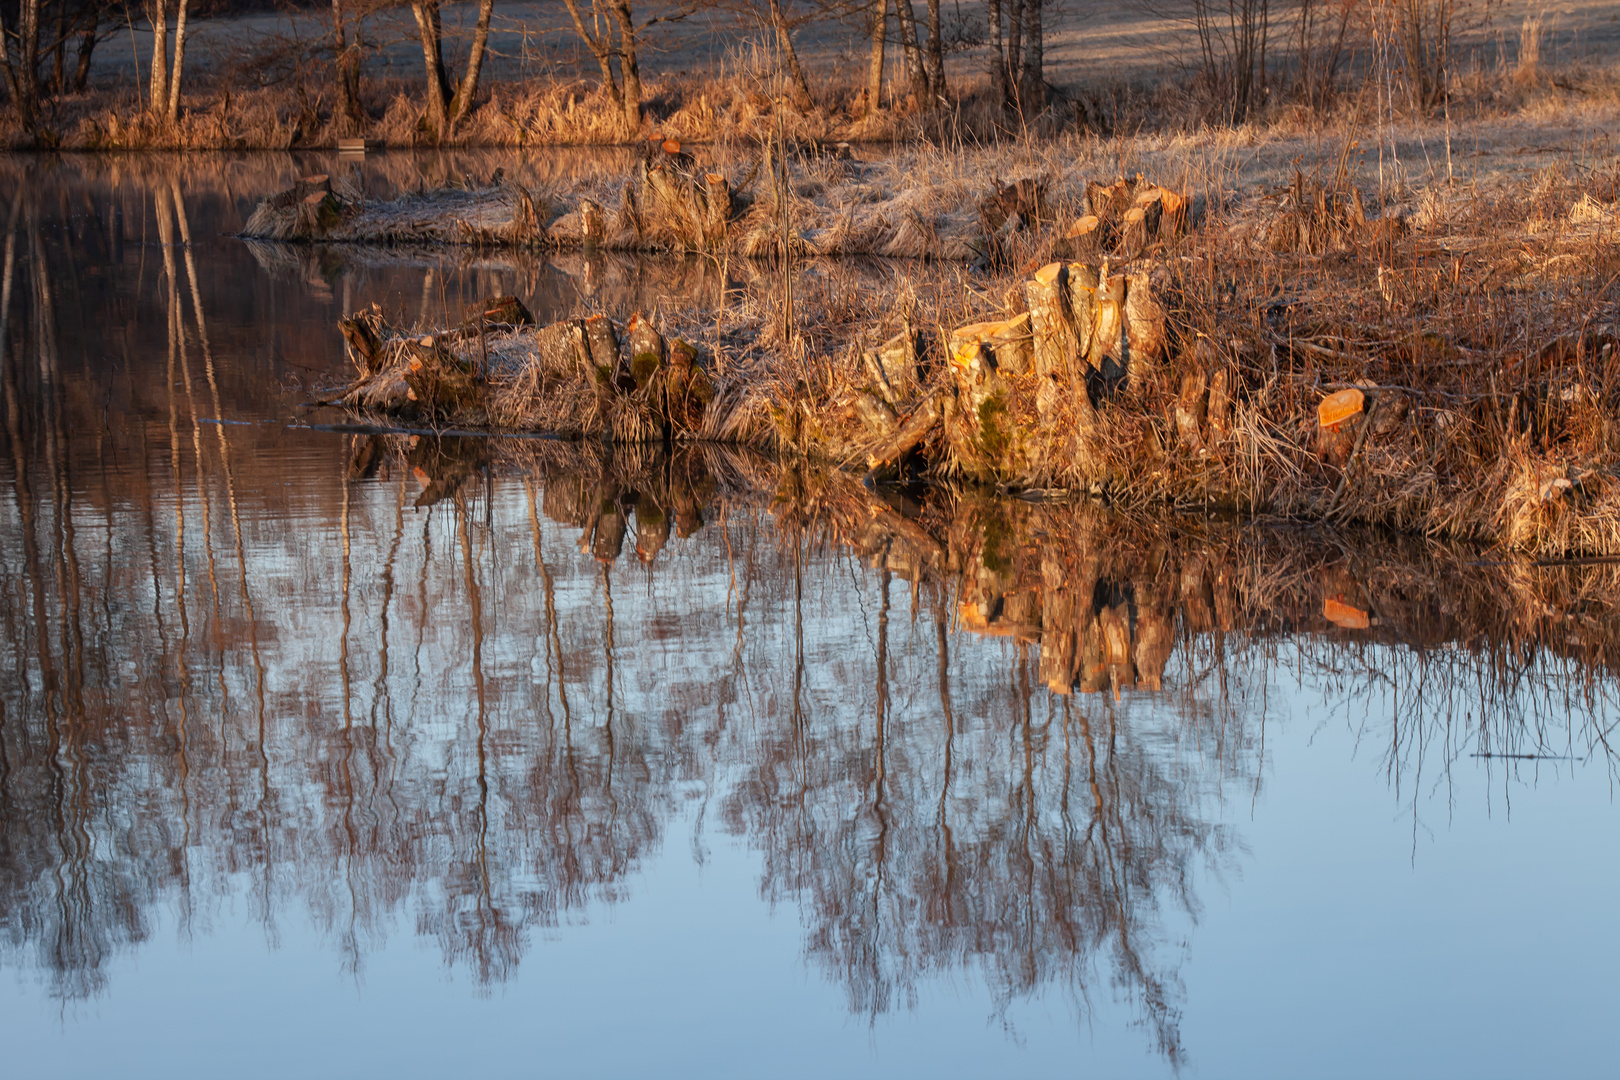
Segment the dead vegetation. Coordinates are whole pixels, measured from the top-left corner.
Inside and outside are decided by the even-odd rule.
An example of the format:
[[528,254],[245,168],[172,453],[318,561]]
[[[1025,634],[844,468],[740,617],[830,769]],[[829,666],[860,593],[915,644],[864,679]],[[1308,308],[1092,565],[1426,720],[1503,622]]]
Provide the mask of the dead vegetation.
[[[1546,172],[1531,191],[1433,188],[1406,204],[1385,203],[1376,214],[1348,181],[1297,176],[1286,191],[1200,218],[1184,195],[1137,179],[1093,186],[1080,201],[1055,184],[1040,191],[1039,227],[1017,232],[1002,261],[1061,252],[1086,217],[1106,255],[1033,267],[1034,257],[954,299],[848,302],[835,285],[800,295],[793,330],[784,331],[780,294],[737,305],[717,321],[668,314],[710,387],[702,413],[676,418],[629,382],[624,352],[589,361],[576,343],[567,372],[543,360],[542,329],[480,338],[491,358],[482,413],[433,410],[440,419],[616,438],[712,439],[811,457],[895,479],[961,479],[1029,492],[1103,495],[1119,506],[1162,504],[1375,523],[1411,532],[1495,544],[1548,557],[1620,553],[1620,375],[1613,279],[1614,182],[1573,172]],[[462,366],[479,364],[463,337],[452,348]]]

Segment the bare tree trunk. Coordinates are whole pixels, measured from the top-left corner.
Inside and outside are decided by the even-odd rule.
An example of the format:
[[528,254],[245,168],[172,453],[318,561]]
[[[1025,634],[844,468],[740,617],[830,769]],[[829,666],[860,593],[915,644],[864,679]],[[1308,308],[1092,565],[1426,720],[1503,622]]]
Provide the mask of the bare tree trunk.
[[149,111],[154,118],[161,118],[167,101],[168,93],[168,61],[166,9],[165,0],[147,0],[147,15],[153,31],[151,74],[149,85]]
[[920,107],[927,107],[931,95],[927,73],[918,43],[915,14],[911,0],[895,0],[901,35],[901,42],[912,93]]
[[[988,0],[988,18],[992,49],[991,68],[992,89],[1003,107],[1010,101],[1010,89],[1008,77],[1008,62],[1004,47],[1003,22],[1003,0]],[[1015,4],[1017,0],[1010,0]]]
[[486,54],[493,0],[480,0],[480,4],[473,42],[461,83],[450,103],[448,121],[449,126],[452,130],[469,112],[476,94],[483,62]]
[[640,130],[643,95],[640,76],[636,33],[629,0],[612,0],[612,10],[619,27],[620,61],[624,96],[622,105],[627,127],[633,132]]
[[56,29],[56,41],[52,51],[52,84],[54,93],[59,95],[65,90],[65,47],[68,36],[68,27],[66,5],[62,0],[57,0]]
[[165,115],[170,124],[177,122],[183,68],[189,0],[178,0],[178,14],[173,61],[172,75],[169,84]]
[[870,115],[878,110],[881,106],[889,0],[875,0],[872,21],[871,48],[868,77],[866,114]]
[[355,130],[363,124],[364,117],[359,103],[360,49],[358,26],[352,40],[348,37],[341,0],[332,0],[335,70],[337,89],[337,110],[342,130]]
[[1027,115],[1032,115],[1045,107],[1043,30],[1042,25],[1042,0],[1023,0],[1023,18],[1024,52],[1020,77],[1020,103]]
[[90,71],[93,52],[98,41],[96,21],[93,16],[80,36],[76,54],[76,68],[72,83],[73,92],[83,92],[87,89],[88,77]]
[[1006,59],[1007,71],[1007,79],[1012,89],[1016,91],[1020,89],[1023,9],[1024,0],[1006,0],[1008,18]]
[[814,104],[807,79],[793,44],[785,13],[779,0],[769,0],[769,13],[783,58],[787,66],[792,87],[795,105],[802,110],[810,110]]
[[424,56],[426,93],[429,119],[434,128],[436,138],[441,139],[447,134],[449,93],[448,80],[443,63],[440,36],[441,31],[438,0],[412,0],[412,10],[418,26]]
[[12,51],[13,36],[5,32],[3,15],[0,15],[0,62],[3,66],[7,90],[17,110],[23,127],[32,134],[35,128],[38,105],[37,52],[30,50],[30,41],[37,48],[37,25],[39,0],[22,0],[19,9],[18,49],[16,57]]
[[927,60],[930,89],[934,98],[941,103],[945,103],[947,91],[946,87],[941,29],[940,0],[927,0],[928,27],[930,36],[927,51]]
[[611,64],[614,53],[611,44],[610,32],[594,33],[586,27],[578,6],[578,0],[563,0],[571,16],[578,34],[598,61],[602,75],[602,87],[616,105],[622,106],[623,98]]

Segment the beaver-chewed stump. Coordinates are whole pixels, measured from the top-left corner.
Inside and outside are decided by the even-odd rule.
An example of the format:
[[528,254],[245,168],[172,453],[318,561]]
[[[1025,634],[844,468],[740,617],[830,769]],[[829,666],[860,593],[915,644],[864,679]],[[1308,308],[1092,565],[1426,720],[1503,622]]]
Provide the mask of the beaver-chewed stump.
[[[865,471],[872,480],[968,481],[1048,497],[1064,492],[1100,494],[1123,506],[1162,504],[1306,518],[1362,521],[1429,535],[1481,541],[1545,556],[1620,553],[1620,327],[1587,327],[1491,366],[1431,368],[1452,381],[1436,386],[1373,377],[1391,370],[1369,358],[1345,357],[1349,334],[1327,325],[1307,335],[1268,332],[1273,352],[1261,356],[1241,339],[1190,325],[1186,278],[1170,263],[1136,260],[1115,267],[1106,262],[1051,262],[1026,279],[993,317],[958,326],[863,327],[843,350],[808,358],[776,344],[762,319],[755,344],[733,329],[705,362],[700,346],[664,333],[639,314],[622,327],[602,314],[535,327],[516,299],[497,297],[457,326],[434,333],[396,331],[373,310],[342,322],[359,379],[338,401],[347,407],[450,426],[546,432],[625,443],[693,439],[742,445]],[[1374,346],[1392,351],[1413,346],[1405,339]]]
[[699,431],[715,392],[695,346],[678,339],[669,340],[638,314],[623,329],[601,315],[535,327],[527,311],[514,297],[500,297],[489,302],[462,326],[422,336],[389,328],[375,309],[340,321],[350,356],[361,375],[335,402],[352,409],[441,425],[549,432],[566,437],[596,437],[625,443],[661,441]]

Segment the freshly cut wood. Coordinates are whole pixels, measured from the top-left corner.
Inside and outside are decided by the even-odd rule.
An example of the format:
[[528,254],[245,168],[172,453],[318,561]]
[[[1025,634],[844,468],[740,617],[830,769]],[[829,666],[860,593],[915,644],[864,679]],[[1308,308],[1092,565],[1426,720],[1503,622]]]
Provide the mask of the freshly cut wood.
[[1086,214],[1076,219],[1065,234],[1065,239],[1076,240],[1091,236],[1097,232],[1100,224],[1100,218],[1094,214]]
[[1120,229],[1119,254],[1126,258],[1133,258],[1144,250],[1149,241],[1149,227],[1146,208],[1141,205],[1133,205],[1122,214]]
[[1124,304],[1122,312],[1128,353],[1127,365],[1130,388],[1134,393],[1144,385],[1152,372],[1163,360],[1166,354],[1166,312],[1156,298],[1150,275],[1144,271],[1126,277]]
[[1076,359],[1084,366],[1090,366],[1090,354],[1096,329],[1097,293],[1100,283],[1098,271],[1092,265],[1075,261],[1067,266],[1065,276],[1067,303],[1067,312],[1074,330],[1076,341]]
[[1033,345],[1030,328],[1031,316],[1027,311],[993,325],[993,329],[984,340],[994,354],[998,370],[1010,374],[1022,375],[1031,372]]
[[1093,322],[1087,361],[1088,365],[1106,375],[1118,375],[1117,370],[1112,371],[1105,367],[1105,363],[1113,362],[1112,366],[1117,368],[1124,341],[1125,324],[1124,307],[1126,296],[1126,278],[1122,275],[1113,275],[1099,282],[1093,290]]
[[311,193],[332,193],[329,174],[315,174],[301,178],[295,182],[294,186],[290,193],[292,202],[304,201]]
[[1013,374],[1024,374],[1029,371],[1033,348],[1029,327],[1031,315],[1026,312],[1011,319],[981,322],[959,327],[949,335],[948,344],[951,363],[959,369],[969,370],[977,363],[986,364],[992,369]]
[[1160,235],[1168,237],[1179,236],[1187,230],[1189,202],[1185,196],[1171,190],[1160,188],[1162,212],[1159,228]]
[[959,327],[949,333],[947,340],[948,360],[955,369],[970,370],[978,366],[991,367],[994,359],[984,356],[983,342],[989,331],[987,328],[999,325],[993,322],[978,322]]
[[1326,396],[1318,406],[1318,418],[1320,426],[1324,429],[1336,428],[1350,417],[1364,411],[1365,395],[1360,388],[1350,387]]
[[1030,319],[1034,370],[1037,375],[1050,376],[1065,370],[1078,352],[1078,341],[1072,319],[1065,315],[1066,269],[1062,263],[1055,262],[1042,267],[1025,286],[1025,297]]
[[1223,440],[1231,430],[1231,397],[1232,373],[1229,367],[1223,365],[1217,366],[1209,378],[1208,421],[1209,442],[1215,444]]
[[1324,599],[1323,612],[1324,617],[1334,624],[1347,629],[1367,629],[1370,625],[1370,614],[1366,611],[1346,603],[1336,598]]
[[484,384],[474,376],[469,365],[438,345],[425,346],[419,342],[409,342],[405,348],[410,358],[402,376],[409,390],[407,396],[415,405],[415,412],[421,416],[437,419],[480,404]]
[[330,191],[312,191],[302,199],[298,208],[297,221],[300,232],[306,237],[319,238],[341,221],[343,207]]
[[1358,443],[1365,416],[1364,410],[1365,396],[1359,388],[1351,387],[1328,396],[1318,405],[1315,445],[1316,454],[1321,460],[1342,468],[1346,466]]

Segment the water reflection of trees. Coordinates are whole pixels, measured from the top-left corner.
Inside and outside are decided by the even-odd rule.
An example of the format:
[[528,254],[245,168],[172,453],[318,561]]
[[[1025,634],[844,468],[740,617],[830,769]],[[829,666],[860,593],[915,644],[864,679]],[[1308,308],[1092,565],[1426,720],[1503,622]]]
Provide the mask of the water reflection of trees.
[[1620,572],[1609,566],[1524,568],[1456,549],[1195,519],[1130,520],[1096,507],[980,497],[879,498],[841,475],[721,453],[323,433],[299,436],[224,423],[251,374],[220,359],[245,330],[212,311],[188,205],[172,183],[149,188],[157,246],[145,286],[122,298],[128,355],[100,364],[115,336],[96,324],[92,249],[53,247],[28,189],[10,203],[0,303],[5,449],[0,601],[11,653],[0,672],[0,921],[11,958],[47,974],[55,994],[78,998],[101,990],[110,957],[149,936],[160,909],[204,930],[226,897],[245,895],[270,937],[288,913],[307,912],[354,970],[401,925],[438,942],[446,961],[488,986],[512,975],[539,931],[623,896],[690,798],[706,799],[759,854],[764,895],[801,905],[810,957],[867,1017],[911,1001],[930,979],[975,970],[1002,1009],[1052,986],[1085,1007],[1102,992],[1127,998],[1165,1055],[1180,1057],[1179,921],[1198,912],[1197,881],[1232,861],[1236,838],[1216,823],[1222,790],[1260,782],[1267,685],[1296,675],[1331,682],[1342,708],[1397,687],[1393,709],[1367,712],[1399,784],[1469,753],[1604,756]]

